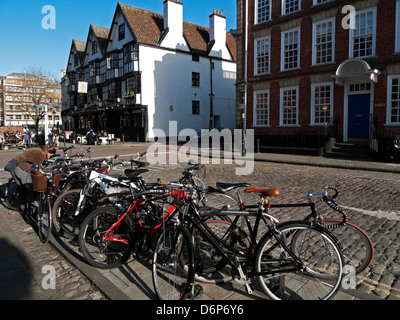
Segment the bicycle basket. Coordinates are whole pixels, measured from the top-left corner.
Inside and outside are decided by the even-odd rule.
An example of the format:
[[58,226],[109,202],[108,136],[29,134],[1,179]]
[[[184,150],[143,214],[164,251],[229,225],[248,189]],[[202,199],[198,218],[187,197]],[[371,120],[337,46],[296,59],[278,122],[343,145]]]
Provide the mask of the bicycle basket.
[[32,178],[33,190],[36,192],[46,192],[47,190],[48,179],[41,173],[37,171],[33,171],[35,172],[32,172]]

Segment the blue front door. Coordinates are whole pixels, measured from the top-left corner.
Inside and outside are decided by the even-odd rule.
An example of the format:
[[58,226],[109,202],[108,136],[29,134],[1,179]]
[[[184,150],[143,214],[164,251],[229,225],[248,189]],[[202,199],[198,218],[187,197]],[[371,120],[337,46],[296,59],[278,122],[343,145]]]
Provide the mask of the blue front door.
[[355,139],[360,140],[369,139],[369,134],[370,122],[369,118],[370,108],[370,94],[362,94],[358,95],[350,95],[348,103],[348,139]]

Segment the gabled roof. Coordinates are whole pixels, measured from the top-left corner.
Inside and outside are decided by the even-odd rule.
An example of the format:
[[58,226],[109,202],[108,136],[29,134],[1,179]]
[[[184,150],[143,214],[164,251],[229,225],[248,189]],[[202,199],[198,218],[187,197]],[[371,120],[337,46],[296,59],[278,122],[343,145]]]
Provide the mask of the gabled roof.
[[73,44],[75,47],[78,54],[79,59],[82,64],[83,64],[85,52],[86,42],[77,40],[73,40]]
[[90,25],[90,28],[95,36],[98,44],[98,46],[102,53],[104,55],[107,49],[108,38],[110,30],[111,29],[96,26]]
[[[118,3],[117,10],[120,9],[136,39],[139,44],[145,44],[155,46],[159,44],[164,32],[164,16],[161,14],[123,4]],[[184,36],[192,52],[204,55],[207,55],[209,51],[208,48],[210,33],[209,28],[183,21],[183,28]],[[227,46],[235,62],[236,60],[236,42],[232,34],[227,33]]]
[[79,62],[80,60],[80,65],[84,65],[85,53],[86,42],[81,41],[73,39],[72,42],[70,51],[68,59],[68,64],[66,70],[67,72],[70,71],[70,67],[71,55],[72,55],[76,52],[78,56]]

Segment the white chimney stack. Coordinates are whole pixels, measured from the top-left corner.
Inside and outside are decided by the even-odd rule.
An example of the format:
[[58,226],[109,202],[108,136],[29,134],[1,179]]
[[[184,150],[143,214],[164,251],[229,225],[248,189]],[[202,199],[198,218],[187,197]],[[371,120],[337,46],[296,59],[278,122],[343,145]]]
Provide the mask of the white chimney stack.
[[164,0],[164,30],[169,28],[168,32],[173,34],[173,35],[181,37],[183,33],[183,3],[180,3],[179,0]]
[[216,10],[214,8],[214,12],[210,17],[210,41],[214,41],[217,43],[222,43],[224,46],[226,43],[226,19],[227,18],[222,15],[222,11]]

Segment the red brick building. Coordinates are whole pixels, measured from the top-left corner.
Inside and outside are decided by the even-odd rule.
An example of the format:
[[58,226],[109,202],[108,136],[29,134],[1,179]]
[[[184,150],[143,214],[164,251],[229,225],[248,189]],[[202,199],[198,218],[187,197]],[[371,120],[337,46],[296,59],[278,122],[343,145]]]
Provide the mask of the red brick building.
[[329,137],[333,137],[338,141],[369,141],[371,145],[383,149],[384,140],[400,134],[400,0],[366,0],[350,1],[328,0],[238,0],[238,104],[245,109],[246,127],[253,129],[262,146],[322,147]]

